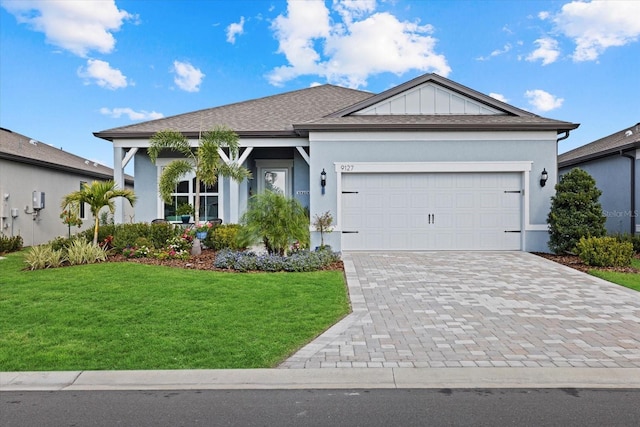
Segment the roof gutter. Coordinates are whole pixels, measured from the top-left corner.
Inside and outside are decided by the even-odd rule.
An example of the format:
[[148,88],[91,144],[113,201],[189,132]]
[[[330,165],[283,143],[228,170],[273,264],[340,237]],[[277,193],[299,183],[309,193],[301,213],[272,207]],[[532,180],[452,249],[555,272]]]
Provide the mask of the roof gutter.
[[570,130],[564,130],[564,135],[558,138],[557,139],[556,141],[557,143],[568,138],[570,134]]
[[630,234],[634,236],[636,229],[636,220],[635,222],[636,214],[636,205],[635,196],[636,190],[635,186],[636,166],[636,156],[624,152],[620,149],[620,156],[625,157],[631,160],[630,167],[630,216]]

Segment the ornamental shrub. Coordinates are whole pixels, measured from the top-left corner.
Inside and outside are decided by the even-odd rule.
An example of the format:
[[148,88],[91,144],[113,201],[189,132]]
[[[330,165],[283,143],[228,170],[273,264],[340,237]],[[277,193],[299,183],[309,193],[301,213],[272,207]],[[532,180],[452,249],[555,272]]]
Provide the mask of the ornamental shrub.
[[576,249],[579,257],[587,265],[599,267],[623,267],[630,266],[634,254],[632,242],[621,242],[617,239],[613,237],[583,237],[577,242]]
[[0,254],[8,253],[11,252],[15,252],[21,250],[23,245],[23,240],[20,235],[11,237],[7,237],[3,235],[0,235]]
[[93,244],[93,243],[84,241],[79,239],[74,239],[66,250],[66,257],[69,264],[70,265],[88,264],[105,261],[107,256],[106,251],[99,246]]
[[51,245],[47,244],[33,246],[25,253],[24,261],[29,270],[34,270],[59,267],[64,263],[65,258],[62,250],[54,250]]
[[222,224],[214,228],[208,235],[204,242],[207,247],[212,248],[217,251],[227,248],[233,250],[241,250],[247,247],[241,243],[239,239],[239,235],[243,226],[236,224]]
[[604,225],[606,220],[599,202],[599,198],[602,192],[597,188],[595,180],[584,170],[576,168],[563,176],[560,181],[555,187],[556,195],[551,198],[551,208],[547,220],[549,227],[550,238],[548,244],[550,249],[555,253],[570,253],[574,252],[579,239],[586,236],[601,237],[607,234]]
[[627,233],[625,234],[618,234],[614,236],[618,241],[623,242],[629,242],[632,244],[634,252],[636,253],[640,253],[640,235],[636,234],[631,234]]
[[216,258],[214,262],[214,267],[222,269],[227,269],[239,271],[249,271],[254,270],[274,272],[280,271],[301,272],[315,271],[327,267],[340,259],[339,253],[333,252],[329,250],[324,250],[313,252],[307,251],[300,251],[294,254],[287,256],[283,256],[272,254],[267,254],[257,255],[253,252],[240,252],[227,249],[223,249],[216,254]]

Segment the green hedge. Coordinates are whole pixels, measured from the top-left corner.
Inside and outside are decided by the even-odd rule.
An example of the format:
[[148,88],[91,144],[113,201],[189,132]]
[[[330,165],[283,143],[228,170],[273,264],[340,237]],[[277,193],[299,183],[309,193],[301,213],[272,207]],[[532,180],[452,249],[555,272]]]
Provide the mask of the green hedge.
[[0,254],[8,253],[11,252],[15,252],[21,250],[23,245],[23,240],[21,236],[7,237],[3,235],[0,235]]
[[[104,225],[99,228],[98,239],[98,243],[103,243],[108,239],[112,238],[110,245],[114,248],[116,252],[121,253],[123,249],[136,246],[136,242],[140,239],[146,240],[155,248],[160,248],[165,246],[173,237],[180,236],[183,232],[182,228],[169,223],[129,223],[125,224],[120,224]],[[93,238],[93,229],[89,229],[78,235],[90,242]]]
[[203,243],[208,247],[218,251],[223,249],[240,250],[247,248],[239,239],[239,234],[242,230],[242,226],[238,224],[225,224],[214,227],[208,234]]
[[576,246],[580,259],[587,265],[599,267],[621,267],[630,266],[634,253],[632,242],[622,242],[613,237],[582,237],[579,241]]

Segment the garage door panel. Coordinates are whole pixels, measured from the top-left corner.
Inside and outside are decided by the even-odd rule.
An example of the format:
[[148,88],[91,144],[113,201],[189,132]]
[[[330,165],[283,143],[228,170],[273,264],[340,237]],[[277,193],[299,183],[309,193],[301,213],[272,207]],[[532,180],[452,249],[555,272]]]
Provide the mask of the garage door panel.
[[434,173],[422,174],[389,173],[385,174],[343,174],[343,188],[358,194],[342,194],[342,212],[343,230],[354,231],[359,233],[343,234],[342,249],[466,250],[490,249],[495,250],[519,250],[521,246],[521,233],[505,233],[505,230],[520,232],[522,217],[521,173]]

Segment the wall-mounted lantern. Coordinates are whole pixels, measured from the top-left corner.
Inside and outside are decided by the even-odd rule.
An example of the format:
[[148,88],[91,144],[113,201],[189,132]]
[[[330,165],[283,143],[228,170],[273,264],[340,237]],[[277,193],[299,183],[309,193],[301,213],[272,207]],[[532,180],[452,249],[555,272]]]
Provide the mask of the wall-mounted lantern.
[[548,179],[548,174],[545,167],[543,170],[541,174],[540,182],[540,186],[543,187],[545,186]]
[[320,184],[321,184],[322,194],[325,194],[326,180],[326,178],[327,174],[324,168],[323,169],[320,175],[321,175],[321,179]]

